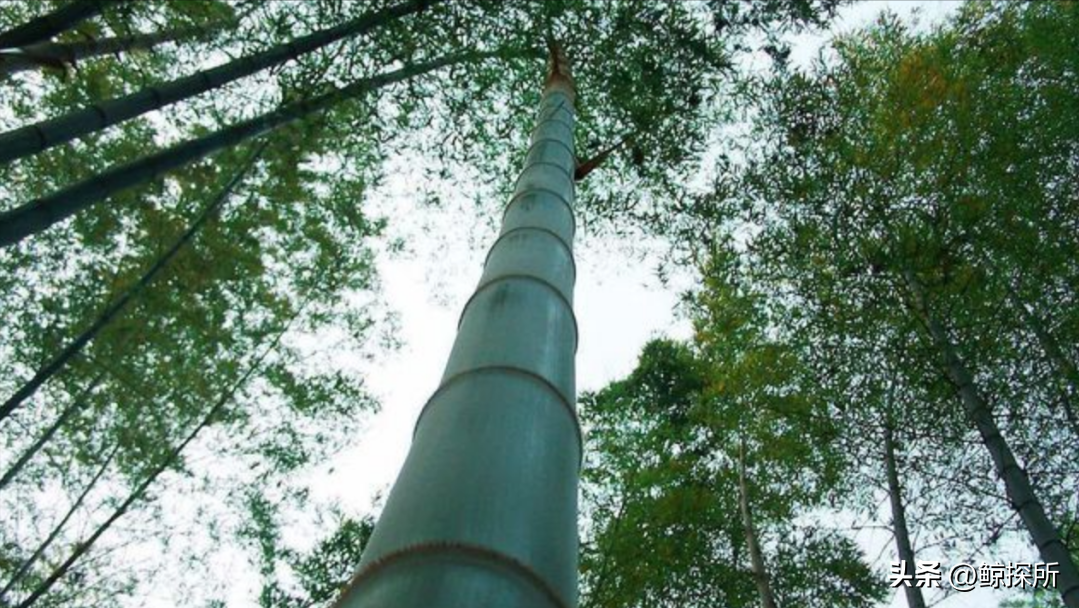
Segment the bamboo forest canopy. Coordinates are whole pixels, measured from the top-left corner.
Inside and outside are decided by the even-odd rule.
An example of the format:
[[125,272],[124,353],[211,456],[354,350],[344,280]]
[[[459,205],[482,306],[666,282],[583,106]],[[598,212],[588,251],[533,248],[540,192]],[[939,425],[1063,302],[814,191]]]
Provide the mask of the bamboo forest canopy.
[[[1059,562],[1056,589],[1012,591],[1006,606],[1079,606],[1077,468],[1076,234],[1079,139],[1074,119],[1079,89],[1079,7],[1066,2],[1024,3],[965,3],[947,23],[921,30],[891,15],[835,39],[820,59],[803,68],[781,64],[751,85],[755,102],[747,112],[747,140],[737,152],[719,156],[716,178],[707,188],[687,195],[689,214],[659,218],[658,227],[675,238],[685,260],[695,261],[702,279],[686,300],[696,330],[688,345],[647,347],[631,380],[655,367],[657,354],[696,383],[680,383],[680,415],[641,419],[612,386],[595,395],[601,457],[617,464],[596,464],[600,495],[622,497],[607,506],[597,500],[592,548],[602,560],[636,559],[624,549],[638,531],[617,526],[619,513],[645,513],[663,530],[694,524],[671,538],[723,533],[723,523],[698,523],[699,511],[685,504],[686,480],[705,478],[707,490],[734,500],[735,489],[722,490],[722,476],[743,466],[752,524],[723,535],[724,564],[750,570],[742,585],[758,581],[758,595],[745,605],[768,605],[769,594],[782,606],[787,567],[778,551],[792,546],[776,525],[802,525],[821,511],[772,492],[811,497],[801,485],[808,482],[830,508],[857,515],[855,528],[885,526],[885,558],[950,563]],[[664,447],[632,451],[634,459],[666,453],[664,473],[682,481],[669,487],[661,476],[626,477],[646,465],[624,465],[619,453],[645,438]],[[689,591],[705,573],[692,561],[677,576],[632,582]],[[914,608],[957,594],[955,590],[905,588],[897,601]],[[790,444],[791,426],[812,451]],[[715,447],[695,447],[713,435],[726,439]],[[813,475],[786,472],[804,461]],[[752,416],[715,433],[732,416]],[[614,579],[594,585],[614,594]],[[716,515],[737,517],[733,506]],[[756,560],[751,545],[764,542]],[[783,459],[761,467],[763,457]]]
[[273,606],[329,605],[355,566],[372,521],[355,506],[320,502],[309,492],[309,472],[351,442],[378,405],[364,380],[369,368],[397,344],[394,312],[381,296],[376,255],[394,249],[385,228],[411,218],[374,212],[371,202],[394,176],[385,168],[398,159],[414,159],[424,178],[413,193],[434,205],[467,189],[481,202],[472,212],[483,218],[495,214],[523,157],[548,38],[556,37],[573,55],[579,100],[578,150],[583,158],[611,149],[596,178],[583,183],[579,204],[583,221],[603,231],[635,219],[633,189],[653,212],[703,154],[708,134],[729,112],[723,92],[738,82],[737,61],[760,41],[828,22],[835,6],[830,0],[795,2],[513,2],[408,0],[396,2],[174,0],[170,1],[0,2],[0,193],[0,310],[0,394],[0,605],[223,605],[237,602]]

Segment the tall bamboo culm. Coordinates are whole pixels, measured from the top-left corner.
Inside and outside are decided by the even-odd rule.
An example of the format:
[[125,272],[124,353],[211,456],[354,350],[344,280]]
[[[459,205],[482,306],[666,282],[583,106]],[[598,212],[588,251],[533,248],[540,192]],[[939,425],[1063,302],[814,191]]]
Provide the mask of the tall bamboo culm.
[[582,443],[575,407],[575,356],[577,335],[572,303],[575,272],[571,246],[574,230],[574,89],[565,55],[552,43],[552,59],[526,161],[504,214],[502,231],[490,250],[478,287],[462,311],[458,333],[440,384],[421,412],[410,451],[355,575],[337,605],[350,608],[427,608],[431,606],[512,606],[516,608],[570,608],[577,604],[577,492]]

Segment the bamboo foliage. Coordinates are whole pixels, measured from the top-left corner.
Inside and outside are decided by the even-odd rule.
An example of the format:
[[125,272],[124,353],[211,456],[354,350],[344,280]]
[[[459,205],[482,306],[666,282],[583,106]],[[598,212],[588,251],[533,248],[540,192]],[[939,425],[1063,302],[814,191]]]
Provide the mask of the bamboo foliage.
[[[849,487],[846,500],[894,531],[897,555],[908,563],[934,550],[952,552],[956,561],[1000,546],[1001,537],[1026,541],[1044,562],[1060,565],[1055,594],[1069,607],[1077,601],[1075,526],[1075,447],[1067,363],[1075,357],[1063,335],[1075,336],[1075,124],[1060,119],[1076,107],[1075,56],[1068,43],[1079,13],[1067,2],[1019,5],[969,3],[939,27],[921,33],[891,14],[834,42],[835,58],[768,78],[746,163],[724,163],[729,172],[709,196],[694,198],[710,242],[695,244],[704,259],[724,258],[717,243],[738,240],[750,283],[788,313],[777,315],[778,328],[810,346],[801,356],[837,404],[834,415],[856,469],[850,480],[876,478],[870,489]],[[909,605],[933,604],[944,593],[924,590],[925,598],[908,591]],[[879,432],[869,442],[865,428],[885,430],[883,459]],[[880,506],[885,485],[891,498],[891,517]],[[751,238],[729,229],[730,225],[752,227]],[[983,472],[949,479],[954,470]]]
[[[183,247],[191,241],[205,223],[213,218],[220,208],[232,195],[235,187],[245,176],[261,155],[266,146],[263,142],[246,163],[235,173],[189,227],[139,278],[114,301],[110,303],[91,325],[81,332],[56,355],[45,364],[0,407],[0,421],[7,417],[24,401],[35,393],[37,389],[73,358],[125,309],[129,302],[147,288]],[[0,484],[0,489],[17,470],[17,466],[6,474]],[[66,418],[66,413],[59,418]]]
[[[223,418],[227,408],[254,375],[261,370],[264,360],[277,349],[282,339],[303,310],[302,305],[291,320],[268,340],[261,352],[255,353],[243,374],[209,406],[195,424],[175,445],[169,446],[164,458],[149,469],[148,473],[115,508],[108,517],[84,539],[79,541],[65,559],[57,565],[17,604],[17,608],[30,608],[73,568],[94,546],[97,541],[141,500],[162,474],[174,467],[184,451],[200,434]],[[56,535],[82,501],[84,493],[61,522],[19,571],[25,571],[48,545],[53,541]],[[88,491],[112,461],[117,451],[113,450],[108,457],[100,470],[88,487]],[[18,576],[5,588],[5,592],[18,580]]]
[[96,103],[91,106],[51,119],[23,127],[0,135],[0,163],[5,163],[36,153],[118,123],[208,91],[313,51],[348,37],[357,35],[386,24],[397,18],[419,11],[429,4],[431,0],[414,0],[369,13],[338,26],[317,32],[247,57],[242,57],[215,68],[200,71],[192,75],[141,90],[132,94]]

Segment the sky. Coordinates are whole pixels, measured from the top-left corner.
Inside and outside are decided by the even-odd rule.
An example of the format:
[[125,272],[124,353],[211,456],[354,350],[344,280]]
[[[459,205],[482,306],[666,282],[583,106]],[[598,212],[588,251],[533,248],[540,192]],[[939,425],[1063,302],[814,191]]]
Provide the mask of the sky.
[[[377,496],[388,491],[408,452],[413,426],[423,404],[437,386],[454,338],[458,315],[478,281],[487,248],[497,234],[492,222],[461,223],[460,218],[471,216],[452,203],[441,209],[421,208],[407,161],[399,161],[375,202],[378,210],[396,217],[405,214],[424,217],[423,222],[393,222],[398,237],[415,246],[404,254],[382,253],[379,264],[387,306],[399,315],[397,337],[403,347],[382,357],[368,372],[369,388],[382,402],[382,410],[371,418],[353,444],[314,474],[313,491],[318,499],[338,502],[359,515],[377,506]],[[676,275],[669,285],[661,285],[654,272],[666,249],[661,242],[614,243],[584,235],[574,247],[578,266],[575,306],[580,332],[580,346],[577,357],[579,391],[598,389],[632,371],[641,348],[649,339],[657,337],[689,338],[691,329],[677,311],[678,297],[693,277]],[[862,2],[843,8],[829,33],[791,37],[794,63],[806,67],[831,35],[850,31],[871,22],[883,9],[891,10],[908,20],[916,15],[924,28],[938,22],[957,9],[959,2],[889,2]],[[871,559],[879,555],[878,567],[885,571],[891,556],[889,535],[868,530],[855,536]],[[937,604],[940,608],[991,608],[1003,595],[977,591],[956,595]],[[894,594],[890,607],[906,606],[901,593]],[[441,238],[415,238],[434,234]]]

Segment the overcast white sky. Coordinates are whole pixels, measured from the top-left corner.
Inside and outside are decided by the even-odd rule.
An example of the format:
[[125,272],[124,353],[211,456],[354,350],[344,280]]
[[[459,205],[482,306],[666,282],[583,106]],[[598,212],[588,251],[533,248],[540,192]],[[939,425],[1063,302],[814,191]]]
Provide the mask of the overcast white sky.
[[[400,315],[400,334],[404,347],[384,357],[368,375],[372,391],[382,400],[383,407],[352,445],[316,474],[315,498],[339,501],[357,514],[369,511],[376,495],[389,489],[406,455],[414,422],[423,404],[436,387],[453,341],[458,315],[480,276],[483,258],[495,235],[489,224],[461,223],[462,211],[451,204],[441,211],[418,207],[407,166],[400,165],[401,173],[392,177],[375,204],[393,218],[412,210],[425,216],[426,230],[446,236],[437,243],[421,244],[407,256],[382,256],[380,267],[386,300]],[[686,288],[686,276],[664,289],[653,274],[663,252],[663,245],[643,246],[634,243],[634,251],[651,250],[652,260],[627,262],[626,252],[618,244],[586,238],[577,243],[578,278],[575,301],[580,331],[580,347],[577,358],[579,390],[596,389],[631,372],[642,344],[654,336],[689,337],[689,324],[674,311],[679,290]],[[831,33],[846,32],[870,22],[885,8],[908,18],[917,12],[924,26],[939,21],[956,9],[960,2],[889,2],[861,2],[843,9]],[[985,591],[957,595],[938,604],[942,608],[980,608],[997,606],[998,597]],[[806,66],[826,40],[825,36],[805,35],[794,38],[794,62]],[[865,532],[858,538],[872,560],[891,542],[889,537]],[[413,244],[432,240],[415,238],[424,229],[397,221],[400,236]],[[891,606],[898,608],[906,605],[901,594],[895,594]],[[892,553],[889,546],[883,553],[884,570]],[[469,245],[478,241],[485,243],[480,248]]]

